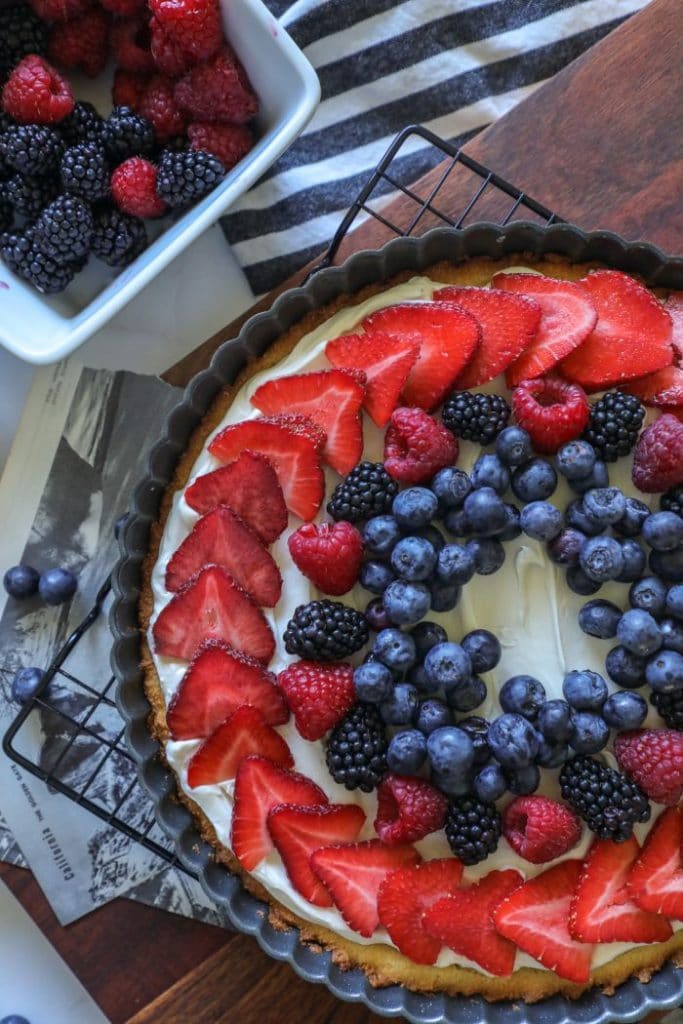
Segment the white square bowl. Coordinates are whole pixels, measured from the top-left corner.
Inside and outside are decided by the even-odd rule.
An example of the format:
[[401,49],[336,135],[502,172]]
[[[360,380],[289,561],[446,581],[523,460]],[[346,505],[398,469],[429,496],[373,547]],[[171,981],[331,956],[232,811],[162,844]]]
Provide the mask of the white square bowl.
[[[0,342],[16,355],[33,364],[45,364],[59,360],[75,350],[117,312],[185,248],[204,232],[273,164],[304,128],[320,100],[320,87],[314,69],[260,0],[220,0],[226,37],[244,65],[261,105],[255,125],[258,139],[253,149],[228,173],[222,183],[195,206],[164,228],[150,243],[147,249],[129,266],[117,273],[93,259],[62,295],[46,297],[14,275],[0,262]],[[86,85],[87,80],[79,78],[75,91],[78,98],[90,100],[102,109],[102,82]]]

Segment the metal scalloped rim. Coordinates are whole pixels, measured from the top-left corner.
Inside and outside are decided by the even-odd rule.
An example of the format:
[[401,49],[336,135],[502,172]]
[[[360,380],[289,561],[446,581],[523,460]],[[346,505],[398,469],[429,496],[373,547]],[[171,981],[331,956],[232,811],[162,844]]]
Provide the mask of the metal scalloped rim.
[[133,492],[130,516],[120,538],[121,557],[113,573],[114,600],[109,619],[114,638],[111,660],[117,683],[116,702],[126,723],[125,736],[138,765],[141,781],[154,800],[157,822],[174,841],[180,860],[199,876],[204,889],[236,929],[254,936],[263,950],[276,959],[287,961],[304,980],[323,984],[341,1000],[361,1002],[380,1016],[403,1017],[416,1024],[605,1024],[614,1020],[633,1022],[653,1011],[674,1008],[683,1001],[683,969],[667,964],[646,984],[631,978],[609,996],[594,988],[575,1001],[557,996],[529,1005],[519,1001],[490,1003],[481,998],[418,994],[398,985],[375,990],[361,969],[339,970],[328,951],[315,951],[301,942],[297,929],[277,932],[268,923],[267,906],[246,892],[236,877],[213,860],[211,848],[201,839],[188,810],[175,801],[175,779],[157,760],[158,746],[147,730],[149,707],[142,688],[137,612],[140,573],[150,525],[157,517],[159,501],[194,426],[199,422],[220,387],[233,381],[248,356],[259,356],[286,328],[342,293],[353,293],[368,284],[385,280],[406,269],[418,272],[439,261],[481,256],[498,257],[512,253],[560,254],[574,262],[601,261],[617,269],[639,273],[650,286],[683,289],[683,259],[669,258],[656,247],[642,243],[629,243],[610,232],[585,232],[566,224],[545,226],[521,221],[504,227],[486,223],[472,225],[463,230],[439,228],[417,238],[396,238],[379,250],[355,253],[343,265],[319,271],[303,286],[283,293],[268,311],[253,316],[242,328],[237,338],[220,346],[208,367],[189,382],[181,402],[169,415],[163,437],[150,451],[146,475]]

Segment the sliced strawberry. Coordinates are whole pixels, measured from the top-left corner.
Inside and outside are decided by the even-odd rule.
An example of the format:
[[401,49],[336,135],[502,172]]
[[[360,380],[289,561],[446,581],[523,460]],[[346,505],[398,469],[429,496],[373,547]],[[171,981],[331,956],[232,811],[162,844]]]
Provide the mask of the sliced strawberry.
[[673,934],[668,921],[659,914],[648,913],[638,908],[629,895],[627,885],[629,873],[640,852],[640,846],[633,835],[629,840],[621,843],[596,838],[587,854],[571,904],[569,925],[571,934],[580,941],[596,943],[620,941],[639,944],[665,941]]
[[331,895],[335,905],[350,928],[365,937],[370,937],[379,925],[377,898],[379,887],[389,872],[421,862],[420,854],[411,846],[386,847],[378,839],[354,844],[329,846],[318,850],[311,857],[311,866],[314,872],[325,885]]
[[261,610],[231,576],[218,566],[210,565],[204,568],[183,587],[161,611],[152,629],[157,654],[190,661],[200,644],[207,639],[218,639],[267,665],[276,649],[272,631]]
[[667,810],[660,816],[652,829],[628,878],[628,890],[635,903],[645,911],[662,914],[672,919],[683,920],[683,805]]
[[529,346],[508,368],[506,376],[509,387],[515,387],[520,381],[537,377],[545,373],[582,344],[594,328],[597,320],[597,313],[589,293],[582,283],[560,280],[536,274],[520,273],[498,273],[492,279],[493,287],[529,297],[536,301],[541,308],[541,317],[535,337]]
[[478,321],[481,331],[481,341],[470,360],[456,381],[457,388],[462,390],[476,387],[492,380],[508,368],[531,344],[535,337],[541,318],[541,307],[533,298],[493,288],[465,287],[449,286],[437,291],[432,298],[438,301],[452,301],[471,314]]
[[167,566],[165,584],[169,591],[176,592],[206,564],[215,564],[223,567],[259,606],[274,607],[281,595],[282,579],[276,563],[257,537],[241,519],[227,506],[219,506],[197,521],[191,532],[172,556]]
[[530,879],[506,897],[492,913],[496,930],[546,967],[565,979],[581,984],[589,982],[593,945],[578,942],[572,938],[568,926],[571,901],[577,884],[582,864],[580,860],[567,860]]
[[287,509],[276,472],[266,457],[256,452],[245,450],[228,465],[199,477],[186,489],[184,497],[188,505],[201,514],[207,513],[219,505],[227,505],[248,525],[265,545],[275,541],[287,526]]
[[639,398],[646,406],[683,407],[683,368],[671,365],[630,383],[621,389]]
[[622,272],[610,270],[597,270],[588,274],[581,282],[590,295],[598,314],[598,320],[592,332],[580,348],[563,361],[561,371],[567,378],[580,384],[588,391],[597,391],[622,382],[647,375],[672,363],[673,358],[671,318],[665,308],[646,287]]
[[407,340],[399,336],[393,336],[374,330],[360,334],[344,335],[330,341],[326,347],[326,357],[336,367],[349,371],[362,370],[366,376],[364,407],[377,426],[384,427],[398,403],[401,392],[411,369],[417,359],[420,348],[419,342]]
[[274,849],[267,823],[268,812],[275,806],[290,803],[298,806],[325,805],[328,801],[323,791],[313,781],[298,773],[279,768],[266,758],[251,755],[240,763],[235,782],[233,814],[231,828],[231,844],[233,851],[243,867],[250,872]]
[[430,411],[443,401],[458,375],[470,358],[479,342],[481,333],[477,321],[468,313],[451,302],[420,302],[416,303],[404,303],[380,309],[365,319],[362,324],[364,330],[369,333],[379,332],[411,344],[420,344],[419,354],[407,378],[401,397],[402,405],[417,406]]
[[422,915],[437,901],[458,888],[464,867],[454,856],[429,861],[392,872],[386,876],[379,888],[377,899],[379,920],[400,952],[416,963],[431,965],[436,962],[442,943],[421,926]]
[[284,693],[289,707],[293,713],[298,731],[307,740],[314,741],[322,738],[351,708],[355,701],[355,692],[352,666],[344,663],[330,665],[305,660],[293,663],[278,674],[278,685]]
[[356,839],[365,821],[365,814],[358,804],[333,804],[321,806],[280,805],[272,809],[267,816],[268,829],[285,866],[290,881],[296,890],[307,900],[317,906],[326,907],[333,906],[330,894],[310,866],[311,855],[322,847],[337,843],[351,842]]
[[258,709],[267,723],[271,725],[285,724],[289,717],[289,711],[277,685],[275,675],[264,668],[262,664],[219,641],[208,641],[200,646],[170,703],[167,713],[167,722],[172,738],[178,740],[207,737],[241,705],[250,705]]
[[363,436],[360,410],[365,396],[365,388],[353,376],[338,369],[274,378],[261,385],[251,397],[251,403],[264,414],[276,414],[284,412],[300,413],[309,417],[325,431],[326,437],[323,458],[337,472],[343,476],[349,473],[361,458],[363,447]]
[[672,322],[672,342],[676,361],[683,364],[683,291],[677,292],[671,292],[666,301],[665,307],[671,318]]
[[[320,464],[320,447],[312,437],[312,430],[296,429],[295,424],[283,417],[266,417],[243,421],[225,428],[210,442],[209,451],[220,460],[231,463],[245,448],[262,453],[271,463],[277,474],[287,506],[292,513],[307,521],[312,519],[318,511],[324,495],[324,478]],[[309,420],[310,427],[314,429],[314,424]]]
[[190,759],[188,766],[188,783],[191,788],[227,781],[234,778],[242,760],[251,755],[263,756],[282,768],[293,768],[294,762],[287,743],[264,719],[260,711],[247,704],[240,707],[205,740]]
[[513,972],[516,952],[515,943],[497,933],[493,920],[493,913],[503,900],[521,885],[522,877],[516,870],[493,870],[474,884],[458,890],[434,903],[422,917],[422,928],[440,945],[444,945],[473,961],[490,973],[497,976],[507,976]]

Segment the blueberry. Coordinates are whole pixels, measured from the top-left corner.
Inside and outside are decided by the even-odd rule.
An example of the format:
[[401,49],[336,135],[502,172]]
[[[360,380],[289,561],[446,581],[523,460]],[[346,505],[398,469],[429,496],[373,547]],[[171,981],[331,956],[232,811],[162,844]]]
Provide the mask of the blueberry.
[[660,632],[662,636],[662,644],[663,648],[677,651],[683,654],[683,622],[672,620],[674,619],[662,619],[659,624]]
[[531,723],[521,715],[510,713],[506,713],[501,715],[492,722],[489,728],[488,741],[493,755],[504,768],[517,768],[525,766],[531,763],[537,755],[540,741],[539,737]]
[[592,473],[597,458],[595,450],[588,442],[581,440],[575,440],[566,443],[560,447],[555,458],[555,464],[559,473],[568,480],[574,480],[587,477]]
[[444,524],[449,532],[457,537],[463,537],[468,536],[471,532],[471,527],[467,516],[463,508],[449,510],[444,518]]
[[563,744],[567,742],[571,733],[571,708],[566,701],[559,699],[554,699],[545,702],[539,710],[537,718],[536,725],[544,739],[553,744]]
[[458,727],[465,731],[471,737],[475,750],[475,756],[474,760],[475,766],[485,765],[490,759],[491,753],[488,744],[488,730],[489,724],[485,719],[478,716],[470,716],[463,719],[458,722]]
[[521,715],[529,720],[533,720],[546,699],[546,694],[543,685],[534,677],[527,675],[517,675],[507,679],[499,691],[499,700],[502,711]]
[[667,593],[665,606],[667,614],[678,620],[683,620],[683,584],[678,584],[671,587]]
[[430,780],[434,786],[448,796],[454,798],[464,796],[471,792],[473,772],[471,770],[460,775],[454,774],[445,774],[432,770],[430,776]]
[[26,599],[33,596],[37,593],[40,576],[38,572],[32,567],[27,565],[17,565],[7,570],[4,575],[3,582],[6,592],[12,597],[19,600]]
[[436,577],[440,582],[463,585],[469,581],[475,573],[474,556],[463,545],[455,544],[447,544],[438,554],[435,572]]
[[501,767],[495,763],[484,767],[474,778],[472,785],[475,796],[480,800],[487,803],[494,802],[504,795],[507,790],[507,778]]
[[647,559],[644,551],[636,539],[631,538],[627,538],[620,541],[623,560],[623,567],[621,572],[617,578],[618,582],[626,582],[631,583],[641,578],[646,566]]
[[387,754],[387,764],[390,771],[403,775],[416,775],[424,763],[427,755],[427,742],[423,733],[415,729],[408,729],[393,736],[389,743]]
[[469,679],[472,674],[472,666],[469,656],[460,645],[450,642],[446,642],[435,645],[425,656],[424,665],[428,677],[431,681],[434,688],[448,691],[457,685]]
[[539,744],[539,748],[536,758],[536,763],[541,767],[550,769],[559,767],[569,759],[570,753],[568,745],[563,742],[553,743],[542,737]]
[[380,714],[385,723],[389,725],[408,725],[413,723],[418,707],[418,693],[412,685],[405,683],[397,683],[388,698],[379,705]]
[[643,524],[645,520],[650,514],[650,509],[642,500],[628,496],[626,499],[626,506],[624,514],[620,520],[613,525],[614,531],[621,536],[626,537],[636,537],[641,533]]
[[452,712],[444,702],[435,698],[431,698],[421,702],[418,709],[416,721],[417,728],[426,736],[428,736],[437,729],[452,725]]
[[357,667],[354,672],[354,684],[356,696],[359,701],[367,703],[380,703],[390,697],[394,684],[393,674],[388,667],[379,661],[374,662],[368,661]]
[[457,605],[461,596],[462,588],[459,584],[443,582],[437,579],[431,581],[429,585],[431,596],[431,602],[430,606],[433,612],[444,612],[453,610]]
[[662,649],[647,661],[645,672],[647,682],[655,692],[664,693],[678,692],[683,689],[683,654],[674,650]]
[[582,546],[579,556],[579,565],[589,579],[599,583],[617,579],[624,567],[624,561],[620,543],[612,537],[604,536],[600,537],[589,537]]
[[540,458],[533,458],[516,469],[512,476],[511,486],[514,493],[521,501],[528,502],[547,499],[551,496],[557,485],[557,475],[551,464]]
[[550,541],[562,531],[564,524],[564,518],[560,509],[546,501],[535,501],[528,504],[521,510],[521,528],[527,536],[540,541]]
[[548,556],[555,564],[569,566],[578,564],[580,550],[586,538],[585,534],[574,528],[569,527],[564,529],[552,540],[547,545]]
[[591,670],[573,670],[565,675],[562,686],[563,694],[566,701],[575,711],[598,711],[603,706],[608,694],[607,683],[601,675]]
[[522,767],[508,771],[508,787],[511,792],[516,795],[528,795],[534,792],[538,788],[540,781],[540,771],[537,765],[533,763]]
[[597,460],[592,471],[584,477],[576,478],[568,481],[570,487],[573,492],[579,495],[583,495],[589,490],[601,487],[605,487],[609,485],[609,473],[605,461]]
[[600,535],[606,527],[587,513],[584,507],[582,499],[577,498],[568,505],[565,514],[567,525],[580,531],[587,537],[594,537]]
[[368,604],[365,610],[365,618],[369,627],[373,630],[378,631],[390,627],[392,622],[381,598],[374,598]]
[[510,472],[497,455],[487,453],[479,456],[475,462],[470,474],[471,481],[473,488],[489,487],[500,495],[504,494],[510,486]]
[[661,633],[654,617],[641,609],[630,609],[622,615],[617,628],[617,637],[620,643],[634,654],[645,656],[655,653],[662,645]]
[[669,582],[683,582],[683,544],[678,547],[668,552],[663,552],[652,550],[649,556],[649,566],[652,573]]
[[414,486],[398,493],[393,500],[392,507],[392,512],[402,529],[412,529],[428,525],[435,516],[438,508],[438,500],[433,491],[426,487]]
[[413,530],[411,535],[427,541],[431,544],[437,554],[442,550],[446,543],[444,536],[432,523],[417,530]]
[[431,682],[428,678],[423,664],[419,663],[412,666],[408,671],[406,675],[406,681],[412,685],[420,692],[426,694],[430,693],[434,690]]
[[361,534],[366,554],[382,557],[387,557],[402,535],[400,527],[396,519],[390,515],[380,515],[367,520],[361,528]]
[[639,728],[646,718],[648,711],[647,703],[641,695],[633,692],[621,690],[610,695],[607,699],[602,709],[602,715],[607,725],[620,731],[635,729]]
[[11,1014],[11,1015],[4,1017],[0,1020],[0,1024],[29,1024],[29,1021],[24,1016],[16,1014]]
[[572,717],[572,731],[569,741],[570,746],[578,754],[589,754],[596,753],[605,748],[608,741],[610,733],[609,727],[601,715],[591,711],[577,711]]
[[69,600],[77,590],[77,577],[69,570],[61,568],[52,568],[41,574],[39,582],[39,594],[48,605],[59,605]]
[[377,634],[372,649],[373,655],[382,663],[393,672],[402,673],[408,670],[417,660],[417,656],[415,642],[411,635],[395,628],[389,628],[381,631]]
[[35,697],[44,679],[45,674],[44,671],[36,667],[26,667],[18,670],[13,679],[11,685],[11,692],[13,700],[19,703],[24,704],[28,702]]
[[506,525],[496,534],[496,538],[501,542],[513,540],[520,536],[522,531],[520,511],[517,506],[511,503],[505,503],[506,519],[507,517]]
[[629,602],[632,608],[638,608],[648,612],[656,618],[664,614],[666,603],[667,587],[661,580],[654,576],[648,576],[634,582],[629,590]]
[[362,564],[359,575],[359,581],[362,586],[369,591],[378,595],[383,594],[390,583],[394,581],[395,577],[391,569],[382,562],[372,560]]
[[488,630],[482,629],[476,629],[465,635],[460,644],[470,657],[473,673],[490,672],[499,663],[501,655],[501,646],[496,636]]
[[626,499],[622,492],[616,487],[603,487],[588,490],[583,496],[583,506],[585,513],[605,526],[611,525],[619,521],[623,516],[626,510]]
[[594,581],[587,576],[579,565],[570,565],[567,570],[566,575],[566,583],[570,590],[581,596],[589,596],[598,592],[601,588],[601,584]]
[[431,482],[431,488],[438,500],[441,510],[459,508],[467,495],[473,488],[469,477],[463,470],[453,467],[446,467],[438,472]]
[[505,560],[505,551],[500,541],[494,538],[477,538],[467,541],[466,548],[471,554],[474,560],[476,574],[481,575],[491,575],[501,568]]
[[479,707],[487,697],[487,686],[480,677],[473,676],[447,689],[445,695],[449,706],[458,712],[467,713]]
[[466,732],[454,726],[446,726],[435,730],[427,737],[427,750],[430,763],[435,772],[442,776],[461,778],[468,774],[474,763],[475,752],[473,742]]
[[533,456],[532,442],[529,433],[521,427],[513,425],[505,428],[499,433],[495,441],[495,450],[498,457],[504,465],[513,468],[528,462]]
[[582,631],[588,635],[602,639],[610,639],[616,636],[617,626],[622,613],[620,609],[610,601],[599,599],[594,599],[583,605],[578,616],[578,622]]
[[643,523],[642,528],[643,538],[650,547],[657,551],[670,551],[683,543],[683,519],[675,513],[670,511],[658,511],[648,516]]
[[418,537],[408,536],[399,541],[392,550],[390,558],[391,565],[398,578],[411,582],[416,582],[428,579],[435,568],[437,556],[433,547],[428,541]]
[[504,503],[499,495],[491,488],[486,486],[470,493],[465,500],[463,507],[471,533],[480,536],[492,536],[504,528],[508,521]]
[[422,661],[430,649],[438,644],[446,642],[448,638],[446,631],[440,624],[426,620],[419,623],[410,631],[410,635],[413,639],[418,660]]
[[398,625],[414,624],[424,618],[430,608],[431,596],[429,589],[423,584],[398,580],[391,583],[384,592],[383,601],[387,612],[392,622]]
[[113,529],[115,539],[118,540],[129,518],[129,513],[124,513],[116,519]]
[[623,646],[619,645],[611,649],[606,656],[606,669],[609,676],[616,684],[627,689],[637,689],[644,685],[645,677],[646,659],[632,652]]

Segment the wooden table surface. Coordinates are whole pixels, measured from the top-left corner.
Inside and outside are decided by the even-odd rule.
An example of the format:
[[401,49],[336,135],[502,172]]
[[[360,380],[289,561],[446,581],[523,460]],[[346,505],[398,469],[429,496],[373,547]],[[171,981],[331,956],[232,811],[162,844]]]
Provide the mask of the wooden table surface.
[[[632,239],[647,240],[674,254],[683,253],[683,140],[681,0],[655,0],[465,147],[467,152],[563,217],[587,229],[608,228]],[[379,1024],[379,1018],[360,1006],[341,1003],[321,987],[302,982],[288,966],[270,960],[252,940],[119,898],[65,929],[60,927],[31,874],[0,863],[1,875],[114,1024],[272,1024],[304,1019],[309,1024]],[[169,372],[168,378],[180,384],[205,363],[218,343],[234,335],[233,323]],[[472,186],[466,175],[453,174],[439,193],[441,209],[460,212]],[[386,237],[372,220],[346,238],[339,259],[355,249],[380,245]],[[390,211],[393,223],[401,223],[401,201]],[[420,195],[439,173],[438,168],[421,183]],[[433,226],[425,219],[417,230]],[[495,219],[496,209],[484,212]]]

